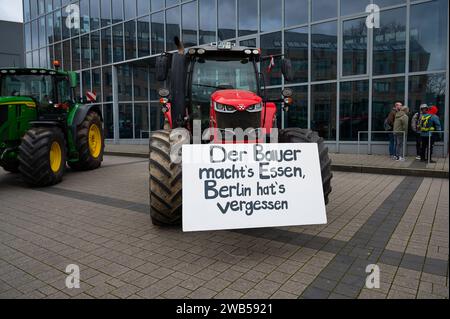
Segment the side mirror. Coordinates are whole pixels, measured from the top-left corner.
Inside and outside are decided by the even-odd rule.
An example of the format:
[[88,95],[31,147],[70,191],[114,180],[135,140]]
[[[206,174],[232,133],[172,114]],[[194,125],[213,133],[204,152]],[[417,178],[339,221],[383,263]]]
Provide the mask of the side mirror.
[[170,56],[166,53],[163,53],[163,54],[157,57],[156,60],[156,77],[157,81],[163,82],[167,80],[168,75],[169,65],[169,60]]
[[285,80],[288,82],[290,82],[293,80],[293,76],[292,63],[290,59],[283,59],[282,62],[281,70]]
[[68,72],[69,79],[70,85],[71,88],[74,89],[78,86],[79,78],[79,74],[75,72]]

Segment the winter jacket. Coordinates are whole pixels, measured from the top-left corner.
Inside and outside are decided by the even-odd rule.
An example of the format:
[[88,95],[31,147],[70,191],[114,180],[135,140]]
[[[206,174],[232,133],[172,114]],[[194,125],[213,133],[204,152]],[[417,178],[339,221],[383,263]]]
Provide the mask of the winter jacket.
[[420,134],[424,137],[428,137],[431,133],[429,132],[438,131],[442,131],[442,127],[438,116],[433,114],[424,114],[421,121],[422,125]]
[[420,124],[421,116],[424,114],[417,112],[419,113],[415,113],[411,121],[411,127],[412,131],[416,133],[420,133],[420,129],[419,124]]
[[408,131],[409,118],[407,114],[403,111],[398,111],[395,116],[394,126],[393,129],[394,133],[403,132],[407,133]]

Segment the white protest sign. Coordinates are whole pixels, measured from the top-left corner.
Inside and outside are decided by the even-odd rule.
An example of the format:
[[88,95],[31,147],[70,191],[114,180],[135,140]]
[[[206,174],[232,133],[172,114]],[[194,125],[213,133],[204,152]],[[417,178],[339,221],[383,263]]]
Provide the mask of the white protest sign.
[[319,157],[317,144],[227,144],[211,145],[183,145],[182,153],[183,177],[183,231],[199,231],[309,225],[327,223]]

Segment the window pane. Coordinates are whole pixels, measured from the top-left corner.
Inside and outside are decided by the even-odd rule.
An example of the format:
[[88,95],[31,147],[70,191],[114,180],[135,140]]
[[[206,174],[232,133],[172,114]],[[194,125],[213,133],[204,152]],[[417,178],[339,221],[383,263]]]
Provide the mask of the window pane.
[[165,4],[164,5],[164,0],[151,0],[151,9],[153,12],[161,9],[164,8]]
[[136,0],[124,0],[125,2],[124,8],[125,12],[125,20],[136,18],[137,14],[136,9]]
[[119,104],[119,130],[120,138],[123,139],[132,139],[133,137],[133,124],[132,109],[132,105],[130,104]]
[[111,23],[111,0],[101,0],[101,23],[102,27],[105,26],[110,25]]
[[118,24],[120,25],[113,26],[112,30],[113,42],[113,58],[114,62],[119,62],[123,60],[124,56],[123,31],[123,24]]
[[313,85],[311,88],[311,113],[312,119],[311,126],[312,130],[317,131],[321,137],[327,140],[336,140],[336,83],[328,84]]
[[112,22],[113,24],[119,22],[123,20],[123,0],[112,0]]
[[24,22],[26,22],[30,21],[31,17],[30,6],[30,0],[25,0],[23,1],[24,11]]
[[337,17],[337,0],[312,0],[312,21],[316,21],[330,18],[334,18]]
[[[278,55],[282,53],[281,31],[269,34],[261,35],[261,42],[262,56]],[[281,57],[276,57],[274,60],[276,65],[269,70],[271,59],[266,59],[261,61],[261,69],[264,73],[265,77],[266,85],[280,85],[282,77],[281,70]]]
[[83,69],[90,68],[91,53],[90,44],[90,39],[89,35],[85,35],[81,37],[81,59],[82,67]]
[[302,28],[294,29],[285,31],[285,53],[287,58],[291,59],[292,63],[292,67],[294,74],[293,82],[295,83],[308,82],[308,27],[304,27]]
[[130,21],[126,22],[124,26],[125,34],[125,50],[126,60],[132,59],[136,58],[136,23],[135,19]]
[[54,32],[53,30],[54,37],[54,41],[57,42],[61,40],[61,31],[62,21],[61,12],[62,11],[58,10],[54,12]]
[[361,18],[342,22],[343,23],[343,76],[350,75],[367,74],[367,35],[366,18]]
[[62,9],[62,33],[63,39],[68,39],[70,36],[70,30],[67,26],[66,22],[68,17],[66,10],[67,7],[66,7]]
[[199,21],[199,40],[200,44],[207,44],[216,41],[216,10],[215,1],[205,0],[199,0],[199,8],[200,12]]
[[32,33],[31,37],[32,43],[32,48],[33,50],[38,48],[39,46],[39,33],[38,24],[38,20],[36,20],[31,22]]
[[111,28],[106,28],[101,31],[102,54],[102,63],[104,64],[108,64],[112,63],[112,45],[111,41],[112,39]]
[[294,92],[293,99],[293,105],[289,107],[289,112],[287,112],[288,120],[288,127],[293,127],[308,128],[308,86],[299,86],[292,88]]
[[375,3],[381,8],[395,5],[404,4],[406,0],[376,0],[376,2]]
[[90,21],[89,12],[89,0],[80,0],[80,21],[81,33],[84,33],[89,32],[90,28],[89,25]]
[[161,107],[160,103],[151,103],[150,106],[150,127],[151,131],[154,131],[159,130],[163,128],[163,123],[164,119],[163,115],[161,111]]
[[224,40],[231,39],[236,37],[236,0],[218,0],[218,12],[220,13],[218,16],[218,29],[219,27],[218,34],[219,40]]
[[337,67],[337,22],[329,22],[312,26],[312,60],[311,64],[312,72],[312,80],[315,81],[336,79]]
[[138,56],[141,57],[150,55],[150,33],[149,16],[144,16],[146,17],[140,18],[137,22],[137,26],[138,46]]
[[75,71],[80,70],[80,41],[79,37],[75,37],[77,38],[72,38],[71,42],[72,50],[72,70]]
[[168,10],[166,10],[166,49],[167,51],[176,50],[176,46],[174,42],[174,37],[180,37],[180,7],[178,6],[172,8]]
[[39,15],[41,15],[45,13],[45,0],[38,0],[38,9]]
[[152,38],[151,42],[152,54],[160,53],[164,51],[164,12],[159,12],[151,15],[151,32]]
[[255,38],[250,38],[252,39],[248,39],[239,41],[239,45],[245,47],[256,48],[257,46],[257,42]]
[[261,0],[260,4],[261,16],[261,24],[260,26],[261,32],[273,31],[276,30],[281,29],[282,25],[282,14],[281,1],[265,0]]
[[134,92],[134,97],[135,101],[146,101],[149,99],[148,96],[148,72],[146,67],[135,67],[133,70]]
[[102,77],[103,85],[102,83],[103,99],[105,101],[113,101],[112,92],[112,68],[110,67],[104,67],[102,70],[103,74]]
[[100,57],[101,53],[100,48],[101,48],[100,41],[100,31],[96,31],[96,32],[91,33],[91,59],[92,67],[99,66],[100,64]]
[[[384,131],[384,121],[393,108],[396,101],[404,101],[405,82],[403,77],[396,78],[373,80],[372,124],[372,131]],[[387,141],[388,138],[387,134],[374,134],[371,140],[378,141]]]
[[39,19],[39,47],[42,47],[46,45],[46,21],[45,17],[43,17]]
[[85,96],[86,94],[86,92],[91,91],[91,78],[90,71],[83,71],[82,74],[81,79],[82,77],[82,86],[83,94],[81,95]]
[[91,30],[95,30],[99,28],[100,26],[100,1],[98,0],[90,0],[90,24]]
[[197,45],[197,2],[192,2],[182,6],[182,39],[184,43],[185,47],[188,47]]
[[48,52],[47,48],[43,48],[41,49],[40,50],[40,67],[44,68],[48,68],[49,67],[48,60]]
[[401,73],[405,72],[406,38],[406,8],[392,9],[394,10],[383,11],[380,17],[380,28],[374,29],[373,71],[374,75],[379,75]]
[[[372,2],[369,0],[341,0],[341,14],[342,16],[360,13],[362,13],[366,11],[366,7]],[[376,2],[374,3],[378,5],[378,1],[374,1]]]
[[340,130],[340,141],[358,141],[358,131],[368,131],[368,120],[369,90],[369,81],[356,81],[354,82],[344,82],[340,84],[340,116],[339,120]]
[[142,103],[144,104],[135,104],[134,109],[134,118],[135,134],[135,138],[138,139],[148,139],[149,137],[149,107],[147,103]]
[[113,139],[114,137],[114,130],[113,111],[113,105],[111,104],[105,104],[103,108],[104,126],[104,130],[105,138],[108,139]]
[[413,76],[409,76],[409,99],[408,103],[411,108],[411,112],[417,112],[421,104],[436,105],[439,110],[438,116],[440,117],[442,126],[444,124],[445,110],[445,100],[446,80],[445,73],[437,74]]
[[150,1],[148,0],[138,0],[137,3],[137,10],[138,16],[146,14],[150,11]]
[[25,25],[25,29],[24,33],[25,39],[25,49],[26,51],[30,51],[32,47],[31,46],[31,37],[32,39],[31,32],[31,25],[32,24],[28,23],[26,24]]
[[131,78],[132,78],[132,69],[130,65],[131,64],[125,64],[117,66],[117,74],[118,96],[118,100],[121,101],[132,101],[132,90],[133,90]]
[[50,15],[47,15],[46,27],[47,31],[47,41],[48,43],[52,43],[54,42],[53,29],[54,31],[53,18],[53,14],[48,14]]
[[54,60],[57,60],[63,63],[62,54],[63,50],[62,49],[62,44],[60,43],[54,45]]
[[97,68],[92,70],[92,89],[97,95],[97,102],[101,102],[102,100],[102,95],[101,76],[101,68]]
[[70,40],[67,40],[63,42],[63,69],[68,70],[72,69],[71,68],[71,59],[70,54],[71,56],[71,51]]
[[30,5],[31,3],[30,10],[31,19],[33,19],[37,17],[38,13],[37,0],[30,0]]
[[238,4],[239,26],[239,36],[243,36],[251,34],[256,33],[258,28],[257,5],[257,0],[238,0]]
[[179,0],[166,0],[166,7],[169,7],[175,5],[179,3]]
[[53,4],[52,0],[45,0],[45,4],[46,10],[47,13],[51,12],[53,9]]
[[285,26],[287,27],[296,25],[305,24],[308,22],[308,0],[285,0]]
[[446,66],[447,32],[448,0],[437,0],[430,2],[411,6],[410,47],[410,55],[409,60],[411,72],[441,70],[445,70]]

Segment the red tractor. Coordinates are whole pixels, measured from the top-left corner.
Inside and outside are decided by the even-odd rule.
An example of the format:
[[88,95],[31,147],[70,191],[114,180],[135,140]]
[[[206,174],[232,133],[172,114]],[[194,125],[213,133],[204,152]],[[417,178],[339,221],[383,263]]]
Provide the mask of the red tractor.
[[[172,157],[174,145],[179,142],[172,132],[178,128],[187,129],[192,137],[195,124],[201,123],[202,130],[207,129],[207,139],[190,138],[190,143],[268,143],[274,130],[278,133],[278,143],[317,143],[319,148],[324,194],[326,204],[331,190],[331,162],[324,141],[317,133],[307,129],[289,128],[277,131],[272,129],[276,127],[277,103],[281,103],[285,109],[292,103],[292,89],[284,89],[278,100],[268,99],[265,92],[264,77],[258,70],[258,64],[262,59],[260,49],[237,47],[230,43],[221,43],[185,50],[179,40],[175,39],[178,49],[177,53],[165,53],[158,57],[156,64],[157,80],[165,83],[164,87],[159,90],[160,100],[165,119],[165,129],[153,132],[150,138],[150,212],[153,224],[162,226],[180,224],[182,219],[182,164],[174,162]],[[292,72],[290,60],[283,59],[281,69],[286,80],[290,80]]]

